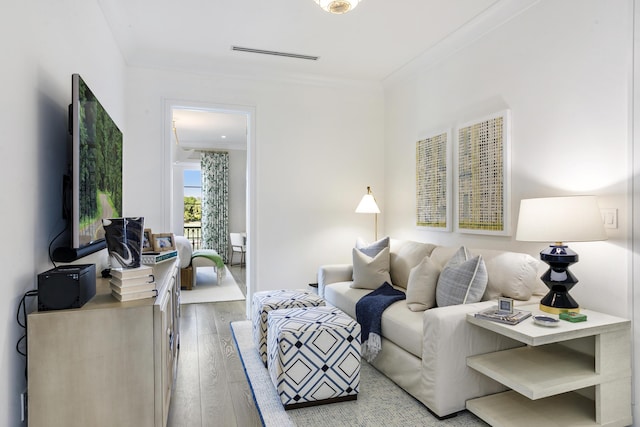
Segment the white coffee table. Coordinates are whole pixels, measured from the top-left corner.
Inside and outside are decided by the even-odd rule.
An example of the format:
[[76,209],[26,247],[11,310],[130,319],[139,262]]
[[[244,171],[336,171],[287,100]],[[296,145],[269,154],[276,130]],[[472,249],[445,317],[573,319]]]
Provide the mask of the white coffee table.
[[[589,310],[580,309],[582,313],[587,315],[588,321],[575,323],[562,320],[554,327],[538,326],[531,317],[514,326],[476,318],[473,313],[467,315],[467,322],[521,342],[527,346],[502,351],[469,357],[466,362],[469,367],[507,386],[509,391],[467,401],[467,409],[494,426],[550,426],[591,425],[624,426],[632,424],[631,407],[631,324],[629,320]],[[538,310],[538,305],[516,307],[517,309],[530,311],[535,315],[548,315]]]

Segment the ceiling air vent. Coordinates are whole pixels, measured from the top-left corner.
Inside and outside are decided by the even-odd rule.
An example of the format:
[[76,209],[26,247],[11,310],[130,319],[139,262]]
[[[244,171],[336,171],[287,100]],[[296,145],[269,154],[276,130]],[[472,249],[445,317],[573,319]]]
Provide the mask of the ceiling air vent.
[[231,46],[231,50],[236,51],[252,53],[268,55],[285,57],[301,59],[316,61],[320,58],[317,56],[304,55],[291,53],[282,52],[249,48],[242,47],[236,46]]

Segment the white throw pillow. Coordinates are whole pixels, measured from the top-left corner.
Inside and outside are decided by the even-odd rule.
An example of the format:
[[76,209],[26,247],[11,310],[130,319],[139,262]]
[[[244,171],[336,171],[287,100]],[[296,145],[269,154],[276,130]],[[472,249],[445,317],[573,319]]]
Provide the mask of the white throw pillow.
[[408,281],[410,270],[421,262],[425,256],[430,256],[433,250],[436,246],[432,244],[405,240],[398,240],[390,239],[390,273],[394,286],[400,287],[406,289]]
[[411,311],[423,311],[432,308],[436,306],[436,291],[440,270],[436,264],[427,255],[418,265],[411,269],[408,280],[406,295],[406,300],[408,307]]
[[445,266],[440,274],[437,285],[436,294],[436,302],[439,307],[462,304],[467,304],[481,301],[483,295],[487,286],[488,278],[487,270],[482,257],[478,256],[471,258],[469,252],[462,246]]
[[391,284],[389,269],[389,248],[385,247],[374,257],[370,257],[357,248],[353,248],[353,281],[350,286],[353,288],[370,289],[375,290],[386,282]]

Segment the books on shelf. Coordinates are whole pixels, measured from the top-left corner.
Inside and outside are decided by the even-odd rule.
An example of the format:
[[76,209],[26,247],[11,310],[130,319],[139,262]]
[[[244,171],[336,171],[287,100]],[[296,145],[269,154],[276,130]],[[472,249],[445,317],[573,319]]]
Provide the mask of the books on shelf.
[[148,266],[141,266],[141,267],[129,269],[111,269],[110,287],[112,296],[120,301],[128,301],[147,298],[152,298],[157,296],[156,285],[152,267]]
[[110,282],[110,287],[112,291],[121,295],[129,294],[151,290],[157,289],[155,282],[149,282],[142,284],[134,285],[130,286],[126,285],[124,286],[120,286],[114,283],[115,282]]
[[110,283],[111,283],[119,287],[126,287],[146,284],[149,283],[153,283],[155,280],[153,274],[148,274],[146,275],[137,277],[133,277],[122,279],[115,277],[110,278]]
[[155,289],[139,292],[123,294],[120,294],[112,290],[112,295],[117,299],[122,302],[148,298],[155,298],[157,295],[157,290]]
[[167,250],[169,251],[157,252],[152,252],[142,253],[141,259],[141,263],[147,265],[151,265],[160,263],[171,259],[177,257],[177,250]]
[[112,278],[121,279],[125,279],[141,277],[152,275],[153,271],[152,267],[141,265],[140,267],[134,268],[126,268],[128,269],[120,268],[112,268],[110,271]]
[[514,309],[512,314],[508,312],[499,310],[497,306],[489,308],[475,314],[475,317],[487,320],[513,325],[515,325],[519,323],[523,320],[531,316],[532,313],[528,311]]

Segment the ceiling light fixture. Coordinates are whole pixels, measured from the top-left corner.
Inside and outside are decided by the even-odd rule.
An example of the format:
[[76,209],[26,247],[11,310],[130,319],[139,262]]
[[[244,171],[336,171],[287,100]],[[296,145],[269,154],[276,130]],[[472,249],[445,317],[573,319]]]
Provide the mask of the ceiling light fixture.
[[322,9],[333,14],[343,14],[355,9],[361,0],[314,0]]

